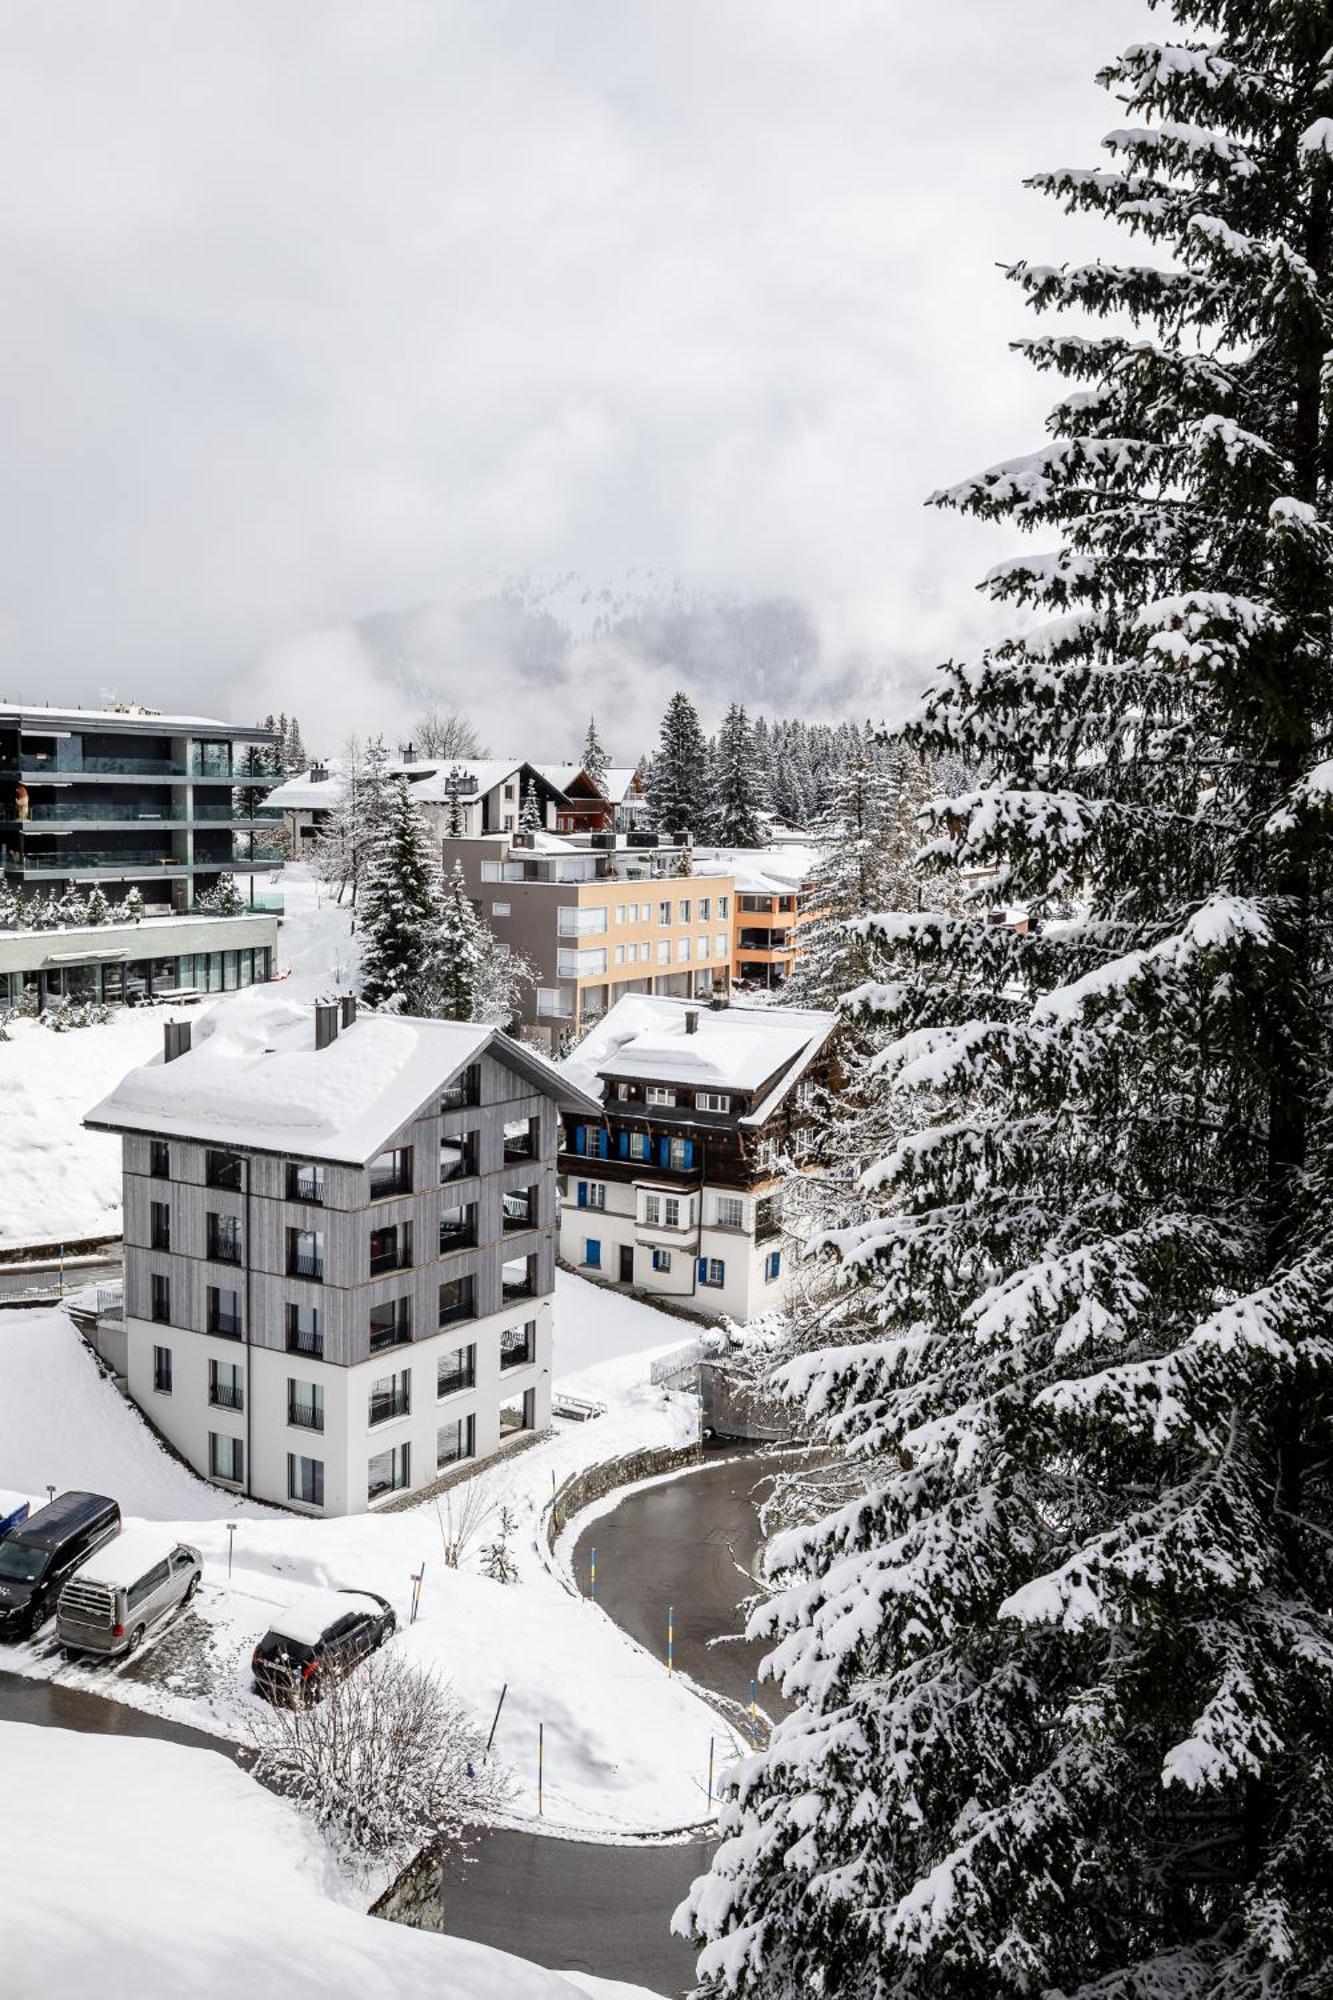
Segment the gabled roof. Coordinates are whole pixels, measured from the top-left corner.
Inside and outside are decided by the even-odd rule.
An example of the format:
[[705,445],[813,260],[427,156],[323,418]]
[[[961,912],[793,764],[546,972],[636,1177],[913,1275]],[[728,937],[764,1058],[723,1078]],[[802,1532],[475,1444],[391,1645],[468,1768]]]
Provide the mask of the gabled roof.
[[[603,786],[594,790],[610,804],[621,804],[636,776],[636,767],[607,767]],[[544,765],[535,767],[556,789],[565,792],[579,778],[587,779],[587,774],[582,766],[576,764]]]
[[492,1026],[363,1012],[324,1049],[315,1050],[313,1008],[254,986],[218,1005],[196,1023],[191,1050],[167,1064],[160,1057],[128,1073],[112,1093],[85,1116],[93,1129],[151,1134],[358,1166],[366,1164],[451,1080],[487,1049],[564,1109],[595,1113],[598,1104],[542,1056]]
[[[567,1079],[587,1092],[600,1094],[603,1084],[622,1080],[661,1083],[749,1096],[763,1092],[741,1122],[754,1125],[767,1119],[835,1030],[836,1016],[829,1012],[783,1008],[720,1008],[664,996],[630,995],[621,999],[560,1065]],[[687,1023],[691,1013],[697,1018],[693,1033]]]

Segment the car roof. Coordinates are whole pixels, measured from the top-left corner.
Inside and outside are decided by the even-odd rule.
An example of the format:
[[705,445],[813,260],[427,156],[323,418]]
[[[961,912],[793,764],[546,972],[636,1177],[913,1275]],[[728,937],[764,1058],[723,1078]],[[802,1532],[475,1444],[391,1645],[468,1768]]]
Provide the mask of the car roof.
[[359,1612],[378,1616],[384,1607],[373,1594],[354,1590],[312,1589],[302,1594],[274,1616],[269,1629],[276,1635],[306,1646],[313,1646],[323,1638],[328,1629],[350,1613]]
[[[159,1524],[148,1522],[134,1522],[83,1561],[73,1574],[78,1580],[120,1586],[133,1584],[157,1565],[166,1561],[178,1547],[187,1547],[176,1534]],[[190,1555],[196,1556],[198,1552],[189,1548]]]
[[30,1547],[48,1549],[57,1545],[71,1532],[96,1520],[111,1510],[118,1510],[118,1503],[107,1496],[81,1491],[71,1491],[61,1495],[33,1514],[11,1531],[9,1539]]

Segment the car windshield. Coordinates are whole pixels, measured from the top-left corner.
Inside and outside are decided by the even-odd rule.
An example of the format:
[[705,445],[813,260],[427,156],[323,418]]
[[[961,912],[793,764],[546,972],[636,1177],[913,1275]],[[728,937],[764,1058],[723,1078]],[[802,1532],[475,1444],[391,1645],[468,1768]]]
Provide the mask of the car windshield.
[[0,1541],[0,1579],[30,1583],[40,1582],[47,1570],[51,1559],[50,1552],[30,1548],[15,1540]]

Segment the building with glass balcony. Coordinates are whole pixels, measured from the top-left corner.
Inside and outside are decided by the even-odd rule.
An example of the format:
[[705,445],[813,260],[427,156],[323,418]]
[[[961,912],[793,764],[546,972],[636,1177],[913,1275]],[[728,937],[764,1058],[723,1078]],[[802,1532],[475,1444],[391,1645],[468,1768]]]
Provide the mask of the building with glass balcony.
[[6,884],[25,894],[99,884],[113,901],[137,889],[149,913],[187,911],[226,874],[252,878],[273,868],[283,857],[273,842],[274,820],[264,811],[264,796],[277,779],[254,771],[251,752],[276,742],[271,732],[196,716],[57,708],[0,702],[0,852]]

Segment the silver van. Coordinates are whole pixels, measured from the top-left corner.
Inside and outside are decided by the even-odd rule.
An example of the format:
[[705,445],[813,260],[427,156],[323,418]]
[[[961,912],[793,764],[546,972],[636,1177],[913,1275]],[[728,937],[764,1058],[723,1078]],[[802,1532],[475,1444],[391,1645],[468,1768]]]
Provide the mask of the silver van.
[[150,1628],[194,1597],[202,1575],[202,1559],[198,1551],[150,1523],[135,1523],[85,1561],[65,1582],[57,1601],[56,1639],[67,1652],[87,1652],[113,1658],[134,1651]]

